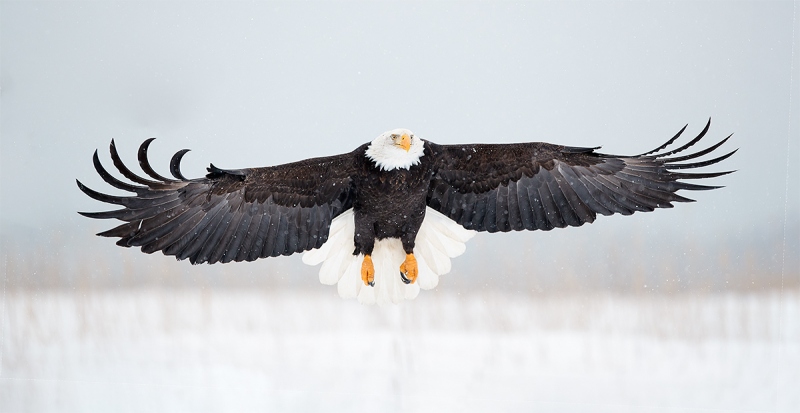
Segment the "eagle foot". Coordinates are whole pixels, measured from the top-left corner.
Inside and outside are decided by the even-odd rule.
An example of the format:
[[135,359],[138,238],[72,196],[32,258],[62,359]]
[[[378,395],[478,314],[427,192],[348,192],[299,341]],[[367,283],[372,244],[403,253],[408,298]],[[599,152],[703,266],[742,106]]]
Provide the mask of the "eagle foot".
[[362,280],[366,286],[374,287],[374,278],[375,272],[373,263],[370,255],[365,255],[362,263],[361,272]]
[[416,259],[413,254],[407,254],[405,261],[401,264],[400,268],[400,272],[401,280],[406,284],[411,284],[415,282],[417,278],[418,274],[418,267]]
[[400,274],[401,279],[405,284],[409,284],[412,282],[404,275],[406,274],[401,271]]

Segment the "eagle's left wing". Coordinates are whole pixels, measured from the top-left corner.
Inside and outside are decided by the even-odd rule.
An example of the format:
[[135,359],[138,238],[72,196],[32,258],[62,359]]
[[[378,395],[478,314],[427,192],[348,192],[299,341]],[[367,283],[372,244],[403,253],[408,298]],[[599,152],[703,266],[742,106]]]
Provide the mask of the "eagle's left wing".
[[427,204],[466,228],[478,231],[547,230],[593,222],[597,213],[608,215],[616,213],[629,215],[637,211],[652,211],[656,208],[672,208],[671,202],[688,202],[692,200],[676,194],[676,190],[705,190],[719,187],[687,183],[679,180],[716,177],[732,172],[693,173],[675,172],[714,164],[731,156],[735,151],[704,162],[680,163],[712,152],[724,143],[729,137],[708,148],[689,155],[670,157],[696,144],[708,131],[711,121],[695,139],[674,150],[658,154],[679,137],[686,127],[666,143],[655,150],[637,156],[617,156],[595,152],[596,148],[577,148],[544,143],[445,145],[429,144],[435,161],[435,173],[428,191]]

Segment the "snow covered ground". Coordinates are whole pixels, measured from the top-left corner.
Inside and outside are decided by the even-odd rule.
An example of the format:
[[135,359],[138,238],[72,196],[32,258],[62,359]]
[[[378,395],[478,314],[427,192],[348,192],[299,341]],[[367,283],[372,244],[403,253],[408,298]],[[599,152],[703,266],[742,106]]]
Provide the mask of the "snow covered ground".
[[526,411],[581,412],[800,411],[800,291],[747,293],[650,295],[588,294],[543,295],[463,294],[430,292],[409,303],[388,307],[365,306],[342,300],[329,290],[226,291],[165,289],[157,290],[86,292],[5,292],[1,336],[0,411],[192,412],[215,411]]

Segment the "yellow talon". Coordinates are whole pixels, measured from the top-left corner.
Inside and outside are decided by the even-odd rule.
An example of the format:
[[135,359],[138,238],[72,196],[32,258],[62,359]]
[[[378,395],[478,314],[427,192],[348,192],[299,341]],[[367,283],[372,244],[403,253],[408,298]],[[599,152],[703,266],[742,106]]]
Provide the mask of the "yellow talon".
[[405,284],[410,284],[416,281],[418,274],[418,267],[416,259],[413,254],[407,254],[405,261],[401,264],[400,268],[401,278]]
[[375,272],[372,260],[370,255],[365,255],[362,263],[361,272],[362,281],[363,281],[365,285],[374,286],[374,278]]

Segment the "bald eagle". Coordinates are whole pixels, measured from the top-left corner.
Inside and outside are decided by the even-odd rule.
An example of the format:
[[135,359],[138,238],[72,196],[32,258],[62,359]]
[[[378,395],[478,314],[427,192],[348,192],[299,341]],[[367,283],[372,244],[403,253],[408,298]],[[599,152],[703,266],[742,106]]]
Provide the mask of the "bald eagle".
[[737,151],[702,162],[685,162],[711,153],[727,141],[730,136],[707,148],[687,155],[674,156],[698,143],[709,130],[710,120],[701,133],[680,148],[664,151],[684,132],[686,126],[664,144],[651,151],[631,157],[598,153],[597,149],[540,143],[440,145],[424,140],[405,128],[389,131],[348,153],[262,168],[222,169],[211,164],[205,178],[185,179],[179,165],[188,149],[180,150],[170,161],[171,179],[153,170],[146,155],[153,138],[144,141],[138,152],[138,163],[151,180],[135,174],[122,163],[112,139],[109,153],[116,169],[134,184],[117,179],[102,166],[96,150],[93,159],[95,169],[108,184],[135,195],[122,197],[99,193],[78,182],[79,188],[93,199],[124,207],[113,211],[80,213],[88,218],[119,219],[125,223],[96,235],[119,238],[116,245],[141,248],[144,253],[160,252],[196,264],[247,261],[307,251],[302,261],[314,265],[322,263],[319,280],[326,284],[338,284],[339,295],[366,303],[400,302],[437,285],[439,275],[450,272],[450,259],[465,252],[465,242],[477,232],[501,232],[561,228],[593,222],[598,215],[624,214],[673,207],[672,203],[693,201],[675,193],[679,190],[707,190],[719,187],[689,183],[682,180],[718,177],[732,172],[687,173],[678,171],[716,164]]

